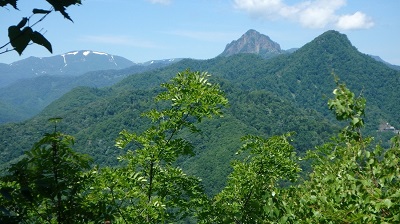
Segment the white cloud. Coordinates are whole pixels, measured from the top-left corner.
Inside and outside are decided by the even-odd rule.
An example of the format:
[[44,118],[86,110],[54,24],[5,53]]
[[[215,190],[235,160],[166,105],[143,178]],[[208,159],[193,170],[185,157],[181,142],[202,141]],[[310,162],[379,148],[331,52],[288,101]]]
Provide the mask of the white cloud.
[[236,8],[243,10],[249,13],[253,16],[258,17],[265,17],[269,19],[273,19],[280,16],[281,11],[286,9],[284,8],[286,8],[284,4],[282,4],[281,0],[264,0],[266,1],[260,0],[235,0],[234,3]]
[[371,18],[370,18],[366,15],[363,13],[358,11],[352,15],[345,15],[340,17],[337,22],[336,25],[339,29],[345,30],[356,29],[367,29],[373,26],[375,24],[374,23]]
[[345,0],[337,0],[333,1],[327,0],[319,0],[312,2],[307,2],[307,4],[303,4],[294,7],[298,8],[298,12],[293,15],[303,26],[311,28],[322,28],[335,21],[336,17],[335,12],[337,10],[341,7],[345,5]]
[[167,5],[171,3],[171,0],[146,0],[149,2],[153,4],[160,4]]
[[299,3],[290,5],[286,4],[284,0],[234,0],[234,7],[247,13],[254,17],[271,20],[284,19],[299,23],[303,26],[309,28],[322,28],[335,25],[339,28],[353,29],[368,28],[373,27],[373,22],[365,14],[358,12],[352,15],[339,15],[337,11],[346,5],[347,0],[306,0]]

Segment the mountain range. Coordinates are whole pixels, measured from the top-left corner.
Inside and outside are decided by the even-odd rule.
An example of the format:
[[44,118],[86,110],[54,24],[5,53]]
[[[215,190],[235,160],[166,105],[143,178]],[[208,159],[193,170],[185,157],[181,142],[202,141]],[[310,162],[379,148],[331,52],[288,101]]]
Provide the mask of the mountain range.
[[[52,102],[75,87],[79,86],[100,87],[110,86],[127,76],[133,74],[159,68],[181,60],[181,59],[152,60],[144,63],[134,63],[125,58],[98,51],[84,50],[79,51],[74,51],[59,55],[43,58],[32,57],[12,63],[8,65],[0,63],[0,123],[15,122],[21,121],[29,118],[35,115]],[[289,54],[295,52],[297,48],[286,50],[282,50],[277,42],[273,41],[269,37],[254,30],[250,29],[238,39],[233,41],[227,45],[225,49],[219,56],[228,57],[233,55],[245,53],[256,54],[266,59],[285,54]],[[379,61],[384,62],[390,67],[398,70],[400,67],[388,64],[377,56],[370,56]]]
[[114,69],[122,69],[136,64],[125,58],[101,52],[86,50],[82,50],[80,51],[75,51],[49,57],[40,58],[36,57],[31,57],[9,64],[0,64],[0,88],[8,85],[18,80],[23,79],[36,77],[42,75],[53,75],[74,76],[78,76],[90,71]]
[[[51,131],[53,127],[46,121],[52,117],[63,117],[59,129],[76,137],[75,149],[90,154],[98,164],[116,165],[116,156],[122,153],[114,147],[115,140],[121,130],[126,129],[139,132],[149,126],[149,121],[139,115],[143,112],[155,107],[153,97],[161,91],[159,85],[169,80],[177,73],[186,69],[206,71],[212,74],[211,81],[220,84],[230,101],[230,106],[226,108],[224,119],[207,120],[200,125],[201,134],[182,133],[196,145],[196,156],[179,160],[179,165],[188,172],[202,178],[210,194],[217,192],[225,183],[225,178],[230,171],[230,163],[240,145],[240,137],[247,134],[256,134],[266,137],[277,134],[294,131],[294,145],[299,154],[324,142],[341,127],[327,107],[327,101],[335,87],[333,72],[357,95],[361,94],[367,99],[366,124],[365,133],[373,135],[386,144],[392,132],[377,132],[378,126],[383,123],[389,123],[396,128],[400,127],[400,123],[397,118],[400,114],[399,98],[400,72],[358,51],[351,43],[347,36],[336,31],[327,31],[292,53],[278,53],[273,58],[242,50],[251,48],[251,42],[257,50],[257,41],[237,41],[227,45],[227,51],[233,52],[232,56],[222,55],[206,60],[183,59],[163,67],[127,75],[120,81],[108,87],[76,87],[51,103],[42,111],[32,118],[18,123],[11,123],[0,125],[0,164],[5,164],[17,158],[45,133]],[[102,77],[104,70],[92,73]],[[266,41],[265,36],[253,39]],[[113,72],[121,70],[109,70],[111,77]],[[251,40],[245,35],[242,40]],[[46,79],[38,83],[49,83]],[[251,30],[250,35],[258,35]]]
[[145,63],[134,63],[122,57],[96,51],[82,50],[44,58],[31,57],[8,65],[0,65],[0,70],[3,71],[0,76],[0,123],[15,122],[27,119],[37,114],[45,107],[72,89],[78,86],[101,87],[110,86],[127,76],[133,74],[163,67],[182,59],[153,60]]

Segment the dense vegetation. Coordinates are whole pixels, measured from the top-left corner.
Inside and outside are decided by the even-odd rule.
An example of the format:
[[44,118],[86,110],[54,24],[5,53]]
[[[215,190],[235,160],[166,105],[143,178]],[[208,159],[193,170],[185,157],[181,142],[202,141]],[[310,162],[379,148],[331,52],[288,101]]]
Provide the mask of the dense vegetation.
[[[265,136],[284,133],[288,131],[295,131],[299,134],[295,135],[297,149],[302,152],[326,140],[335,128],[327,121],[315,112],[302,110],[282,100],[268,91],[240,91],[236,90],[226,95],[231,99],[230,107],[224,109],[225,114],[224,118],[203,122],[200,126],[203,132],[194,134],[184,132],[199,149],[198,156],[179,160],[182,164],[181,166],[190,173],[200,176],[204,182],[213,183],[206,189],[212,195],[224,186],[226,176],[230,171],[230,161],[234,158],[235,150],[240,144],[240,137],[246,134],[259,134]],[[63,122],[58,125],[60,129],[72,134],[76,139],[75,149],[80,152],[86,153],[92,156],[97,163],[103,165],[117,165],[116,157],[122,152],[114,147],[114,141],[120,130],[125,129],[136,131],[141,131],[148,127],[148,123],[146,119],[140,116],[141,113],[155,106],[152,99],[160,89],[146,90],[117,91],[110,89],[101,90],[97,89],[80,87],[70,92],[55,104],[50,105],[40,116],[22,123],[3,125],[0,135],[3,143],[3,164],[17,157],[23,153],[23,149],[29,149],[30,145],[51,127],[47,122],[48,118],[54,116],[63,117]],[[225,89],[234,88],[225,83]],[[12,140],[18,136],[27,136],[19,139]]]
[[[313,169],[308,178],[283,188],[283,181],[296,182],[300,171],[299,158],[293,147],[290,133],[265,138],[261,136],[247,135],[242,138],[243,144],[237,152],[243,156],[232,163],[232,170],[225,187],[214,196],[207,196],[198,177],[186,173],[176,163],[180,156],[195,156],[194,145],[185,137],[193,133],[199,133],[203,120],[223,116],[223,108],[229,102],[218,85],[210,83],[208,74],[186,70],[177,74],[171,81],[162,85],[165,90],[158,93],[156,99],[160,103],[154,108],[142,114],[152,122],[140,131],[121,130],[114,144],[125,151],[119,158],[119,165],[114,167],[90,166],[91,160],[85,155],[75,152],[72,148],[73,138],[60,132],[59,118],[51,119],[54,132],[45,135],[18,162],[12,163],[1,178],[0,187],[1,221],[5,223],[97,223],[107,221],[115,223],[195,223],[267,223],[271,222],[288,223],[319,223],[323,222],[342,223],[399,223],[400,196],[400,137],[394,136],[391,147],[387,148],[371,144],[371,138],[362,135],[366,102],[364,98],[358,97],[337,80],[333,98],[328,101],[329,109],[333,111],[337,120],[349,122],[335,138],[309,151],[304,159],[313,159]],[[91,94],[85,94],[86,99],[98,96],[94,89]]]
[[[59,124],[59,129],[76,137],[74,150],[92,156],[96,164],[104,165],[118,165],[117,157],[125,152],[116,148],[113,143],[121,129],[125,129],[136,132],[141,132],[149,127],[148,121],[139,115],[143,112],[156,107],[152,99],[161,91],[159,84],[168,81],[175,74],[188,68],[195,70],[207,71],[213,74],[212,81],[220,84],[230,102],[229,106],[223,109],[225,115],[222,119],[206,120],[198,125],[202,133],[189,133],[184,131],[180,134],[191,141],[195,147],[196,156],[178,158],[177,163],[187,173],[200,177],[208,195],[216,195],[225,185],[227,176],[232,170],[230,162],[238,157],[234,154],[241,144],[240,138],[248,134],[257,135],[266,138],[276,135],[282,135],[288,132],[296,132],[291,137],[297,153],[302,156],[306,151],[327,141],[332,134],[337,132],[340,126],[327,111],[326,98],[334,87],[332,71],[336,72],[358,94],[362,93],[368,101],[365,134],[373,136],[376,142],[382,142],[382,146],[389,147],[393,132],[377,132],[378,126],[388,122],[395,127],[400,127],[396,118],[400,110],[397,100],[400,96],[398,90],[400,73],[360,53],[352,46],[345,36],[334,31],[329,31],[293,53],[266,60],[256,55],[246,54],[229,57],[219,57],[203,61],[186,59],[161,69],[135,74],[108,88],[98,88],[78,87],[51,104],[37,116],[29,120],[15,124],[0,125],[0,163],[3,167],[15,160],[31,147],[33,143],[52,128],[47,121],[50,117],[63,117],[63,122]],[[307,170],[306,164],[302,164],[302,169]]]

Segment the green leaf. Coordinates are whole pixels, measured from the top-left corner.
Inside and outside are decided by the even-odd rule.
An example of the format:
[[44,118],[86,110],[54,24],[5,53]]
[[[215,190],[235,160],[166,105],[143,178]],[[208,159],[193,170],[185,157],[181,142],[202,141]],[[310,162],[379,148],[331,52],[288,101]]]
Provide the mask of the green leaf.
[[390,199],[385,199],[384,201],[383,199],[383,204],[388,208],[390,208],[392,205],[393,204]]
[[34,31],[31,37],[31,40],[35,43],[43,46],[50,52],[52,53],[52,46],[50,42],[41,34],[39,32],[35,31],[35,33]]
[[8,34],[10,41],[11,44],[17,52],[18,52],[20,56],[29,43],[31,39],[32,29],[29,27],[25,27],[22,31],[16,26],[10,26],[8,29]]
[[357,124],[358,122],[359,124],[360,119],[356,117],[354,117],[351,122],[352,122],[352,123],[355,127]]
[[61,121],[63,118],[61,117],[51,117],[53,118],[49,118],[48,121],[53,123],[57,123]]
[[36,8],[32,10],[33,14],[49,14],[51,11],[50,10],[36,9]]

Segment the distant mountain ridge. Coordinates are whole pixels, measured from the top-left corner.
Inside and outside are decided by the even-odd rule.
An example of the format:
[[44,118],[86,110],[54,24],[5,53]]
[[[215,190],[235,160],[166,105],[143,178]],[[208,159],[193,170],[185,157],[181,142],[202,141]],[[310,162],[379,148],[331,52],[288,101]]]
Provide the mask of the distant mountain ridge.
[[382,62],[388,66],[396,70],[399,70],[400,72],[400,67],[399,65],[395,65],[387,62],[380,57],[378,56],[372,55],[368,55],[377,61]]
[[134,63],[125,58],[98,51],[80,50],[82,51],[72,51],[64,54],[43,58],[32,57],[9,64],[0,64],[0,123],[17,122],[27,119],[37,114],[50,103],[77,86],[100,87],[110,86],[129,75],[161,68],[176,62],[182,59],[174,59],[154,60],[142,63]]
[[267,36],[258,32],[257,30],[250,29],[237,40],[233,41],[226,46],[224,51],[219,55],[224,57],[231,56],[236,54],[245,53],[250,53],[257,54],[263,57],[269,57],[277,55],[283,53],[283,52],[279,44],[273,41]]
[[12,63],[8,65],[6,64],[0,64],[0,88],[8,85],[20,79],[31,78],[43,75],[60,75],[77,76],[90,71],[114,69],[122,69],[134,65],[135,63],[123,57],[97,51],[87,50],[82,50],[78,51],[73,51],[66,53],[49,57],[45,57],[41,58],[37,57],[31,57],[18,61]]
[[[218,56],[228,57],[237,54],[247,53],[256,54],[264,58],[269,58],[283,54],[290,54],[294,52],[299,49],[298,47],[290,48],[292,49],[283,50],[277,42],[271,40],[269,36],[262,34],[252,28],[245,33],[238,39],[231,42],[231,43],[227,44],[223,52]],[[381,62],[385,64],[391,68],[398,70],[400,70],[400,66],[391,64],[385,61],[378,56],[368,55],[377,61]]]
[[60,72],[65,73],[69,73],[73,72],[73,69],[69,69],[67,68],[75,66],[79,67],[79,72],[84,73],[89,71],[100,70],[117,69],[121,69],[126,68],[135,64],[135,63],[123,57],[97,51],[85,50],[81,50],[79,51],[75,51],[66,53],[61,55],[64,69],[60,69]]
[[[155,60],[142,63],[134,63],[125,58],[98,51],[86,50],[80,50],[44,58],[32,57],[15,62],[9,65],[0,63],[0,123],[16,122],[32,117],[53,101],[77,86],[100,87],[110,86],[128,76],[134,74],[161,68],[182,60],[182,58]],[[282,50],[279,44],[273,41],[269,37],[254,30],[249,30],[238,39],[233,41],[227,45],[224,51],[220,56],[231,56],[243,53],[259,55],[264,58],[270,58],[285,54],[302,54],[307,56],[299,57],[295,60],[311,58],[315,58],[313,63],[320,61],[325,53],[329,53],[326,57],[332,57],[332,55],[348,55],[355,49],[345,35],[335,31],[329,31],[316,38],[314,48],[320,48],[318,55],[314,55],[317,49],[313,49],[308,53],[304,51],[309,51],[307,45],[299,49],[295,48],[287,50]],[[7,85],[7,75],[14,79],[20,79]],[[400,70],[395,66],[390,66],[378,57],[372,57],[376,60],[383,62],[388,66]],[[309,63],[306,60],[297,64]],[[336,49],[340,52],[331,52]]]

